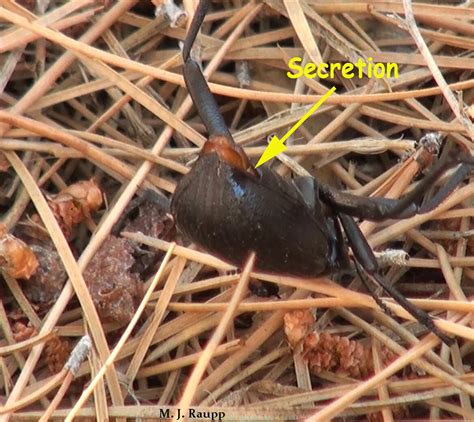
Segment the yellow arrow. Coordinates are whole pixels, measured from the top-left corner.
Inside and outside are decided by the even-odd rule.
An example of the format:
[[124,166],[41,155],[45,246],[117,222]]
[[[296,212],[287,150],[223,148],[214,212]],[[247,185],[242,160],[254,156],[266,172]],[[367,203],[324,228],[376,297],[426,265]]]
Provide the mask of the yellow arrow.
[[256,168],[273,158],[280,153],[286,150],[287,148],[284,143],[315,111],[319,108],[330,95],[336,91],[336,87],[332,87],[317,103],[313,105],[309,111],[280,139],[279,140],[275,135],[271,140],[264,152],[255,166]]

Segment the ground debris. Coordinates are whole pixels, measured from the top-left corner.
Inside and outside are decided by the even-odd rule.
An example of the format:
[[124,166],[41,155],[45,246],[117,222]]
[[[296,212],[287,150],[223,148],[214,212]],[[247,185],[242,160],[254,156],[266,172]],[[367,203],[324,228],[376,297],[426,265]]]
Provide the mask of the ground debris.
[[116,237],[111,235],[105,241],[99,250],[92,259],[84,272],[84,279],[88,287],[94,303],[101,319],[125,324],[129,322],[133,315],[142,293],[141,282],[139,275],[130,271],[135,262],[133,255],[134,248],[128,240]]

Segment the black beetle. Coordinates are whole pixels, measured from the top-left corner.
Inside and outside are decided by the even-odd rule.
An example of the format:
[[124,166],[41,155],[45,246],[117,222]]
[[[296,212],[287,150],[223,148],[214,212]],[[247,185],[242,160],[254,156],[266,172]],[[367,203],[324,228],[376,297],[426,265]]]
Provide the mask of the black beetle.
[[[461,183],[471,171],[471,164],[463,161],[451,178],[429,202],[420,208],[413,202],[449,167],[461,161],[440,160],[412,192],[400,200],[381,198],[363,198],[341,192],[311,178],[290,183],[269,168],[255,169],[241,147],[235,143],[228,129],[198,65],[190,56],[190,51],[208,8],[208,1],[200,1],[183,47],[183,72],[186,84],[196,107],[209,132],[209,138],[201,150],[200,155],[190,172],[181,179],[172,198],[171,210],[178,228],[195,243],[210,253],[238,266],[242,264],[252,250],[256,253],[256,270],[266,272],[306,277],[313,277],[331,273],[347,267],[348,260],[343,231],[353,251],[356,266],[363,281],[366,282],[358,264],[402,306],[419,321],[449,345],[453,340],[441,332],[434,324],[430,316],[409,301],[379,275],[377,263],[372,250],[352,217],[378,221],[390,218],[404,218],[433,209]],[[381,300],[374,295],[375,301],[385,308]]]

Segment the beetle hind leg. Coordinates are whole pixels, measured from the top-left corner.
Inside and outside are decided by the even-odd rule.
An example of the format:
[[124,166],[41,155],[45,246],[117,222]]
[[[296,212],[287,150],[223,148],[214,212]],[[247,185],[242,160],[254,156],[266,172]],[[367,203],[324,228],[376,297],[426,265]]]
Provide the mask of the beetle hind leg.
[[[339,214],[339,218],[344,229],[355,258],[367,274],[372,278],[396,301],[419,322],[440,338],[446,345],[452,345],[454,340],[446,335],[435,325],[431,316],[427,313],[414,305],[399,292],[396,288],[391,285],[382,277],[378,273],[379,268],[376,259],[370,246],[352,217],[343,214]],[[379,303],[379,300],[375,300]]]
[[[447,198],[466,178],[472,171],[474,163],[472,157],[465,156],[454,160],[447,158],[440,160],[432,167],[430,172],[420,181],[416,188],[400,199],[393,199],[377,197],[361,197],[343,192],[324,184],[320,183],[318,187],[321,200],[337,212],[373,221],[379,221],[391,218],[408,218],[418,214],[422,214],[430,211],[434,209]],[[428,202],[421,206],[416,205],[416,203],[426,190],[433,185],[446,170],[457,164],[459,165],[451,177]]]
[[368,278],[361,267],[356,260],[354,260],[354,264],[356,271],[357,274],[362,283],[370,294],[379,307],[388,315],[392,315],[393,314],[391,310],[387,307],[386,303],[373,291]]

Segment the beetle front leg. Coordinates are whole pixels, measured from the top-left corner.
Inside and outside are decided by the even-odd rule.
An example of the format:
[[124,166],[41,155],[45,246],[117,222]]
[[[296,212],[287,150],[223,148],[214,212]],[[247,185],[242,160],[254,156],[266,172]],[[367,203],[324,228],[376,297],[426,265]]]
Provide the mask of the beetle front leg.
[[339,218],[343,227],[355,258],[366,272],[370,276],[396,301],[409,313],[418,321],[441,339],[446,345],[453,345],[453,339],[449,337],[437,328],[429,314],[415,306],[407,299],[395,288],[391,285],[382,277],[378,273],[379,268],[375,257],[372,250],[364,236],[355,222],[351,217],[343,214],[339,214]]

